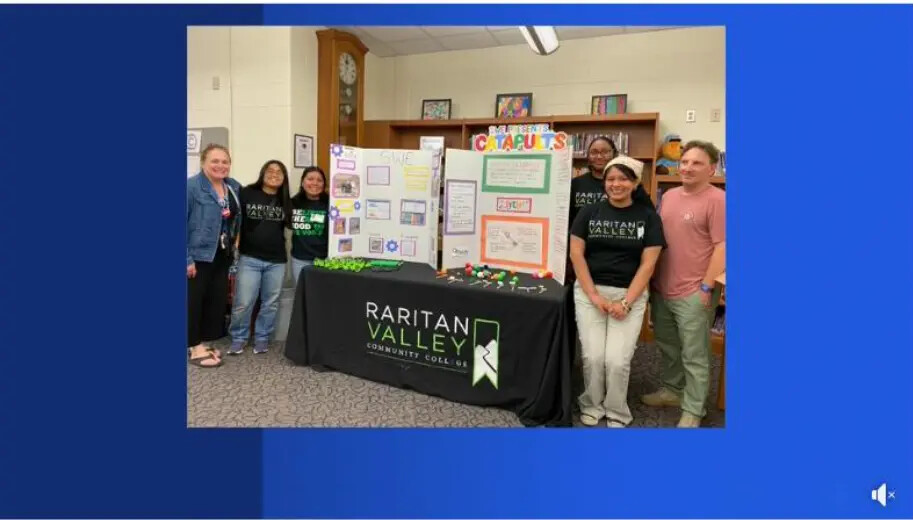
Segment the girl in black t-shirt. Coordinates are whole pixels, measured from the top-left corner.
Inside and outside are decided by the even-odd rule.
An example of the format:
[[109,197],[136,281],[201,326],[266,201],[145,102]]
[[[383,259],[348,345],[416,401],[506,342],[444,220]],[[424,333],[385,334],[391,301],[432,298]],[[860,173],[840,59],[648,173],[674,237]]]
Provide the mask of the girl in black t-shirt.
[[662,248],[665,244],[660,219],[651,205],[635,201],[633,194],[641,179],[644,164],[629,157],[621,156],[608,163],[604,180],[605,200],[586,206],[579,211],[571,227],[570,255],[577,279],[574,290],[575,312],[582,348],[584,390],[578,398],[581,412],[581,423],[593,427],[605,416],[608,427],[624,427],[633,420],[626,402],[631,360],[636,348],[648,296],[647,287]]
[[[603,185],[604,171],[608,162],[617,156],[617,148],[613,140],[606,136],[598,136],[591,141],[587,148],[587,165],[582,174],[572,179],[571,183],[568,226],[573,223],[578,212],[587,205],[598,202],[605,199],[605,190]],[[576,323],[572,321],[569,326],[570,344],[572,348],[572,364],[573,370],[572,385],[575,392],[580,388],[581,380],[578,363],[577,339],[578,335]],[[570,293],[567,299],[567,311],[569,316],[574,316],[576,312],[574,302],[573,289],[576,278],[569,256],[566,264],[565,288]]]
[[[612,139],[606,136],[598,136],[591,141],[587,149],[587,166],[581,175],[574,178],[571,182],[571,198],[569,206],[569,225],[573,223],[579,211],[588,205],[607,200],[604,183],[605,171],[608,163],[618,157],[618,148]],[[654,207],[651,199],[641,184],[637,183],[632,194],[632,199],[636,203]],[[574,345],[574,386],[579,387],[580,376],[577,370],[576,357],[577,351],[576,346],[578,334],[573,322],[569,328],[571,345]],[[572,291],[576,277],[569,256],[566,271],[565,284],[568,291]],[[576,314],[574,307],[574,298],[572,293],[568,299],[568,313],[572,316]]]
[[313,166],[304,170],[298,192],[292,200],[292,263],[293,275],[296,287],[302,268],[312,265],[315,258],[325,258],[327,254],[328,235],[327,231],[329,196],[325,193],[326,181],[326,176],[321,168]]
[[250,322],[253,309],[259,296],[260,306],[256,320],[254,334],[254,354],[265,353],[275,325],[282,285],[285,278],[287,257],[285,230],[290,220],[290,204],[288,176],[286,166],[278,160],[270,160],[263,165],[257,181],[241,190],[241,200],[243,220],[239,240],[239,258],[230,329],[232,339],[229,354],[236,355],[241,354],[250,335]]

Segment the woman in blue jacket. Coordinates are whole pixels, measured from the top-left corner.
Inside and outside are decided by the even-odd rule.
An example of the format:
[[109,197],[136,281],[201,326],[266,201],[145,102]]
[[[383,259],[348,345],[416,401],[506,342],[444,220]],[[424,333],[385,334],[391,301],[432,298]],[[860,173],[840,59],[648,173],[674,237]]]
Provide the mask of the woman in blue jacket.
[[228,273],[233,257],[233,248],[240,228],[241,218],[239,194],[240,186],[238,182],[229,178],[231,159],[227,147],[210,144],[201,153],[201,172],[188,179],[187,200],[187,266],[188,288],[188,343],[190,364],[204,368],[217,367],[222,364],[221,353],[204,343],[221,338],[225,331],[225,316],[228,294]]

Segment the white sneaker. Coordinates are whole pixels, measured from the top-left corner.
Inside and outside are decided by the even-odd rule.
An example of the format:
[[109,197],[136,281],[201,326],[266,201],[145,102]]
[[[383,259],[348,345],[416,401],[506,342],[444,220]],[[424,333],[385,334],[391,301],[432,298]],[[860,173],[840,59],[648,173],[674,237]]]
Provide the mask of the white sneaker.
[[599,424],[599,420],[589,415],[581,414],[580,419],[581,423],[587,426],[595,426]]
[[641,401],[645,404],[656,407],[668,406],[671,407],[677,407],[681,405],[681,398],[675,393],[665,387],[661,387],[658,391],[641,396]]
[[696,428],[700,427],[701,422],[701,418],[691,414],[683,411],[678,425],[679,428]]
[[606,422],[606,426],[609,428],[626,428],[626,426],[624,423],[616,421],[611,419],[607,419]]

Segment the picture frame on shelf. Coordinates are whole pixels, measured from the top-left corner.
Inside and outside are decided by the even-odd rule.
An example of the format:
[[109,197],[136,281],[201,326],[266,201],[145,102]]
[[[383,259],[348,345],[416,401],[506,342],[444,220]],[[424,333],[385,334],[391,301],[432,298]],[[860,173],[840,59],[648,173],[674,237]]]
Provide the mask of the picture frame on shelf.
[[506,93],[504,94],[497,94],[496,98],[495,113],[495,117],[501,119],[521,118],[532,116],[532,107],[533,93]]
[[451,99],[430,99],[422,101],[422,120],[449,120],[451,117],[451,110],[452,104]]
[[602,115],[623,114],[627,113],[627,94],[613,94],[609,95],[598,95],[592,96],[591,105],[591,114],[596,115]]

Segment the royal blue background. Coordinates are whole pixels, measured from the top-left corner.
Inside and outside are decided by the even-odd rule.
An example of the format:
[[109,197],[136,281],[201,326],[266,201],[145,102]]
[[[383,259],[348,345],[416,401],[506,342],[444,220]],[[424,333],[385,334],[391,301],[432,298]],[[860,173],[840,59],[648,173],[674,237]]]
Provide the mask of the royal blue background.
[[[17,517],[756,517],[909,518],[913,513],[913,368],[912,183],[908,154],[913,138],[913,6],[472,6],[326,6],[64,7],[0,7],[0,231],[2,235],[0,310],[0,516]],[[186,25],[334,24],[594,24],[618,25],[727,25],[728,254],[727,427],[719,430],[241,430],[186,430],[184,219]],[[885,480],[898,497],[885,509],[870,500],[869,490]]]

